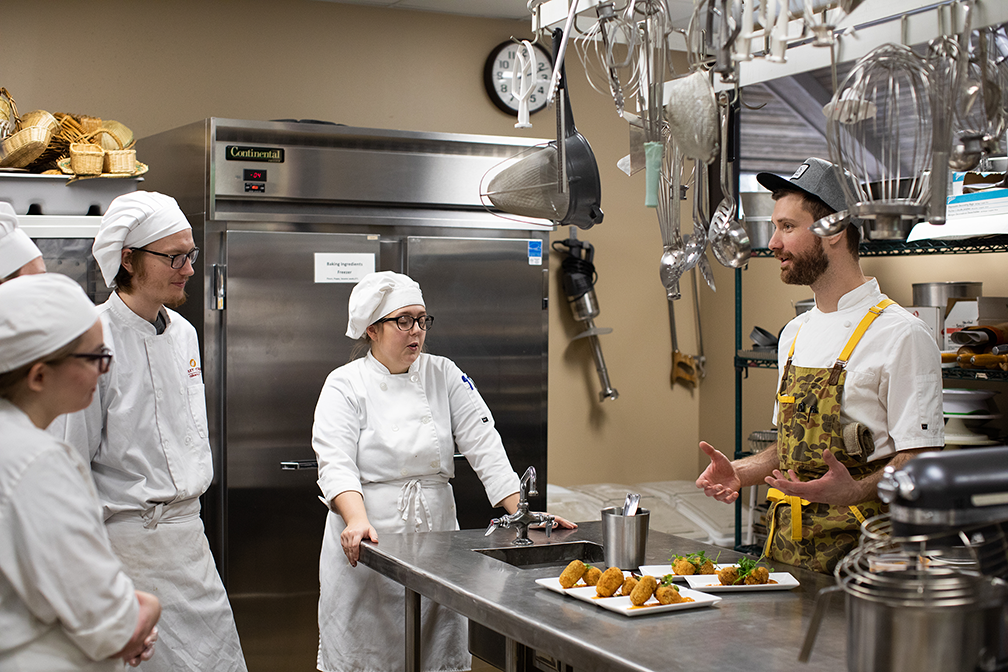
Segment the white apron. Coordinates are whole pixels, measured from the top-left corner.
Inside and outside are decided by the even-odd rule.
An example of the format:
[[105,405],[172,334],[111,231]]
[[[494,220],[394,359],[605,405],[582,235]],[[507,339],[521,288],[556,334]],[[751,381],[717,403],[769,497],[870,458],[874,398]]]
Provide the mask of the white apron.
[[[325,529],[321,557],[334,563],[329,572],[322,572],[319,617],[320,628],[331,635],[320,641],[318,669],[327,672],[397,672],[405,668],[405,590],[402,585],[375,572],[361,563],[351,568],[341,548],[340,537],[345,525],[340,515],[330,511]],[[453,492],[449,483],[434,478],[365,484],[363,488],[368,517],[378,533],[379,546],[384,533],[447,531],[458,530]],[[467,618],[421,597],[421,650],[423,671],[454,671],[471,669],[471,656],[468,651]],[[423,535],[418,533],[417,544],[423,544]]]
[[153,658],[139,666],[140,672],[246,672],[246,667],[229,602],[213,560],[199,515],[199,499],[191,499],[177,504],[157,506],[141,514],[120,512],[105,521],[113,550],[121,560],[125,571],[133,580],[137,589],[155,594],[161,602],[162,612],[158,623],[159,637]]

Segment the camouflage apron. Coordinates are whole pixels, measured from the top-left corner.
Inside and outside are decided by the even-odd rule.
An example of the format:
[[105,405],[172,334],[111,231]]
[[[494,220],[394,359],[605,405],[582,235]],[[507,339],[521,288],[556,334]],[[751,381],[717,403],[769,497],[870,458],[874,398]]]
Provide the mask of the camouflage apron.
[[[845,447],[840,417],[847,363],[854,349],[870,325],[885,308],[894,303],[891,299],[885,299],[869,310],[846,344],[832,368],[793,367],[792,362],[797,335],[791,345],[778,393],[778,452],[781,473],[793,469],[802,482],[822,477],[828,470],[822,454],[827,447],[857,480],[882,469],[889,460],[867,461],[868,454],[850,455]],[[787,495],[772,487],[767,495],[771,503],[767,516],[769,533],[764,553],[767,558],[824,573],[832,573],[834,565],[858,543],[861,522],[884,511],[881,501],[874,499],[848,507],[809,502],[799,497]]]

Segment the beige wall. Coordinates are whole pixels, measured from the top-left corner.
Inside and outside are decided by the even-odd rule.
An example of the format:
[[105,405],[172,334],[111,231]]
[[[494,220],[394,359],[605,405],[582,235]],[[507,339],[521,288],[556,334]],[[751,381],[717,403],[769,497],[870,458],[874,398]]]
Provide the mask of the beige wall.
[[[4,3],[0,84],[12,92],[23,112],[38,108],[118,119],[141,137],[210,116],[256,119],[315,118],[352,125],[424,131],[517,135],[512,119],[495,109],[482,88],[482,67],[493,46],[512,37],[528,38],[528,22],[475,19],[299,0],[282,2],[173,0],[169,2],[37,0],[30,3]],[[618,401],[600,404],[594,364],[585,340],[569,342],[579,331],[570,316],[557,275],[559,262],[553,259],[550,313],[550,482],[562,485],[605,481],[625,483],[695,477],[702,464],[696,445],[701,436],[730,452],[734,438],[734,272],[714,264],[719,292],[700,287],[708,375],[698,390],[670,386],[671,347],[666,303],[658,275],[660,240],[655,213],[643,207],[643,174],[628,178],[614,166],[627,151],[627,125],[617,118],[610,100],[592,90],[573,54],[568,71],[575,120],[595,151],[602,176],[604,223],[578,235],[595,245],[600,314],[595,323],[615,330],[600,339]],[[986,293],[1007,294],[1004,260],[988,256],[866,261],[898,301],[909,303],[910,281],[983,279]],[[789,301],[810,296],[807,290],[780,286],[773,260],[755,260],[744,274],[744,345],[754,323],[776,332],[793,312]],[[773,372],[754,371],[746,384],[744,433],[769,426]],[[684,298],[676,304],[680,349],[691,354],[697,351],[689,283],[683,283]],[[550,111],[533,116],[532,136],[547,137],[554,131]],[[568,230],[559,230],[552,239],[567,238]]]

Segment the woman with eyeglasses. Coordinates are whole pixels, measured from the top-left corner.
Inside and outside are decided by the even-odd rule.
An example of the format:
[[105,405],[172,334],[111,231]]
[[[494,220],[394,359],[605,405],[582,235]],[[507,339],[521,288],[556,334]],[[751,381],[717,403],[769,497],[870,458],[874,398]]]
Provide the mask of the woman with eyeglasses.
[[[467,458],[484,485],[490,503],[515,513],[519,499],[519,480],[508,459],[491,414],[473,383],[451,360],[424,352],[425,337],[435,320],[428,312],[419,285],[406,275],[385,271],[366,275],[350,292],[347,336],[357,340],[365,355],[331,372],[321,392],[315,414],[313,444],[319,463],[319,484],[329,509],[320,561],[319,648],[318,668],[326,672],[357,670],[400,670],[405,668],[404,595],[401,585],[358,563],[360,541],[378,542],[381,533],[459,530],[451,485],[456,447]],[[423,599],[421,619],[423,670],[463,670],[471,668],[466,619],[449,610]],[[558,517],[557,523],[565,527],[575,527]]]
[[19,276],[0,287],[0,557],[0,670],[122,670],[123,660],[135,666],[152,656],[161,604],[155,596],[136,590],[111,548],[89,471],[78,454],[44,430],[57,416],[82,409],[90,403],[100,375],[108,370],[112,354],[103,346],[103,330],[95,307],[76,283],[61,274]]

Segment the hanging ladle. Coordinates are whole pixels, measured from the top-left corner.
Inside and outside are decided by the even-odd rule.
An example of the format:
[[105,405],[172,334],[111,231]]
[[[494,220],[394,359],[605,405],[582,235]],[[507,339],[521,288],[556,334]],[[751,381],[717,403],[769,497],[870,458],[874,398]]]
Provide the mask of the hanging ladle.
[[719,263],[729,268],[740,268],[745,265],[751,256],[751,244],[747,232],[735,216],[736,206],[728,178],[728,153],[727,148],[729,139],[728,130],[729,105],[727,92],[722,92],[719,96],[719,103],[722,107],[721,131],[721,186],[724,196],[711,218],[711,223],[708,235],[712,250]]

